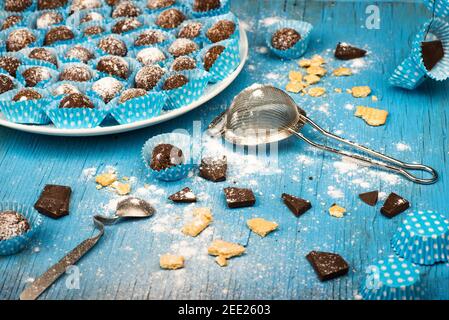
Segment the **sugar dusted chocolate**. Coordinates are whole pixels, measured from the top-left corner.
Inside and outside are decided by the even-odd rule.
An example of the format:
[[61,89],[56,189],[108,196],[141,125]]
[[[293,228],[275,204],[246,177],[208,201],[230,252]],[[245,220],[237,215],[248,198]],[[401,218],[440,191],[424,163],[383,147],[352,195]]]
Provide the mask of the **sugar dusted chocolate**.
[[164,75],[166,70],[157,65],[149,65],[144,67],[138,71],[135,77],[135,86],[142,89],[149,90],[153,89]]
[[93,21],[103,21],[104,18],[102,14],[94,11],[93,12],[89,12],[84,15],[80,20],[80,24],[81,24]]
[[6,211],[0,212],[0,242],[11,239],[18,236],[22,235],[29,231],[31,227],[27,219],[21,214],[15,211],[8,210]]
[[57,9],[65,6],[68,2],[68,0],[38,0],[37,2],[37,6],[39,10]]
[[183,12],[177,9],[167,9],[159,14],[155,22],[159,27],[167,29],[172,29],[177,28],[185,19],[186,21],[186,17]]
[[92,79],[92,75],[91,71],[87,66],[81,65],[68,65],[70,66],[66,66],[60,73],[59,76],[59,80],[61,81],[65,80],[69,81],[84,82],[89,81]]
[[135,88],[131,88],[123,91],[119,99],[119,103],[123,103],[132,99],[144,96],[147,94],[147,91],[143,89]]
[[256,200],[252,190],[248,189],[232,187],[229,187],[224,189],[227,205],[230,208],[237,208],[250,207],[255,205]]
[[386,200],[382,208],[381,209],[381,213],[388,218],[392,218],[400,214],[406,210],[410,207],[410,205],[409,201],[400,196],[395,193],[391,193]]
[[195,195],[190,188],[187,187],[178,192],[169,196],[169,200],[170,200],[176,203],[194,203],[198,200],[197,199]]
[[36,22],[36,27],[40,29],[48,28],[49,27],[53,25],[61,23],[63,21],[63,17],[59,12],[51,11],[50,11],[42,13],[37,19]]
[[221,1],[219,0],[194,0],[192,8],[194,12],[205,12],[213,10],[218,9],[221,7]]
[[109,54],[118,56],[122,56],[122,57],[127,55],[128,50],[125,43],[121,40],[116,38],[113,36],[108,36],[104,38],[103,38],[99,41],[98,46],[101,49],[105,52]]
[[90,26],[86,27],[83,31],[83,34],[86,36],[92,36],[104,33],[105,31],[105,30],[102,26],[94,25],[95,26]]
[[37,39],[33,32],[29,30],[26,28],[22,28],[14,30],[7,35],[6,46],[7,51],[18,51],[27,47],[31,44],[35,42]]
[[118,4],[121,0],[105,0],[106,4],[112,7],[113,7]]
[[281,29],[276,31],[273,35],[271,41],[273,47],[279,50],[287,50],[291,48],[297,44],[301,39],[301,35],[295,30],[291,28],[283,28]]
[[22,72],[22,75],[25,81],[26,86],[29,87],[33,87],[37,85],[39,83],[43,81],[47,80],[51,78],[51,75],[47,68],[36,66],[27,69]]
[[366,55],[367,51],[350,45],[346,43],[343,43],[339,42],[335,50],[334,56],[338,59],[343,60],[349,60],[363,57]]
[[94,59],[95,57],[93,53],[88,49],[80,45],[77,45],[70,48],[65,52],[65,56],[66,58],[78,60],[84,63],[86,63],[90,60]]
[[438,63],[444,56],[444,51],[443,46],[441,40],[434,40],[436,41],[432,41],[422,42],[421,45],[422,57],[424,65],[428,71],[431,71]]
[[102,4],[101,0],[72,0],[71,7],[70,5],[70,10],[72,13],[75,12],[83,10],[90,9],[100,8],[102,5]]
[[22,21],[22,17],[18,15],[11,15],[7,17],[6,17],[1,26],[0,30],[5,30],[9,28],[14,26]]
[[221,20],[217,22],[206,32],[207,39],[208,38],[212,43],[216,43],[225,40],[229,39],[234,33],[236,29],[236,26],[234,22],[229,20]]
[[285,204],[296,217],[300,216],[312,208],[312,206],[310,202],[306,200],[300,198],[289,194],[283,193],[282,198]]
[[56,219],[60,218],[69,214],[70,199],[72,191],[70,187],[57,185],[46,185],[43,190],[39,198],[33,207],[40,213],[51,218]]
[[182,150],[173,145],[169,144],[159,144],[153,149],[150,164],[150,168],[156,171],[160,171],[179,165],[183,164],[185,160]]
[[32,49],[28,55],[29,58],[34,59],[35,59],[51,63],[55,66],[57,66],[57,61],[56,57],[52,52],[45,48],[34,48],[36,49]]
[[119,81],[116,79],[112,77],[104,77],[94,82],[92,86],[92,90],[98,94],[103,100],[105,103],[109,103],[113,98],[119,94],[119,93],[123,88],[123,84]]
[[309,262],[312,266],[316,273],[318,277],[321,281],[328,281],[347,274],[349,271],[349,265],[339,254],[325,252],[311,251],[306,257]]
[[140,15],[142,13],[140,8],[132,1],[128,0],[122,0],[115,6],[112,15],[113,18],[124,17],[136,17]]
[[129,70],[129,66],[127,61],[121,57],[117,56],[106,56],[101,58],[97,63],[96,69],[101,72],[114,76],[124,79],[128,79]]
[[134,42],[135,46],[148,46],[156,44],[160,44],[166,40],[166,37],[161,31],[157,30],[145,30],[137,36]]
[[177,71],[192,70],[196,68],[196,60],[191,57],[186,56],[182,56],[177,58],[172,62],[171,69],[173,71]]
[[209,48],[204,57],[204,68],[207,72],[211,69],[215,62],[225,49],[225,47],[221,45],[216,45],[210,48]]
[[12,101],[16,102],[32,100],[38,100],[42,98],[42,95],[38,92],[35,90],[27,88],[23,89],[22,89],[18,92],[16,94],[12,99]]
[[12,56],[2,56],[4,57],[0,57],[0,68],[8,72],[11,76],[15,77],[16,76],[16,72],[21,63],[20,59],[17,58]]
[[189,82],[189,80],[186,76],[179,74],[174,74],[176,75],[172,75],[166,79],[163,85],[162,89],[166,91],[173,90],[179,88],[183,86]]
[[89,98],[82,94],[78,93],[74,93],[68,95],[61,99],[60,103],[59,104],[59,108],[81,108],[94,109],[95,107],[93,103]]
[[162,50],[156,47],[148,47],[143,49],[142,49],[137,53],[136,58],[138,61],[144,65],[149,65],[156,64],[165,60],[166,60],[166,56]]
[[61,95],[66,95],[76,93],[80,93],[79,89],[75,86],[71,84],[67,83],[63,83],[58,86],[52,91],[52,95],[56,96]]
[[75,36],[72,30],[71,30],[66,26],[57,26],[47,31],[44,38],[44,44],[47,45],[51,45],[58,42],[63,41],[74,39]]
[[27,9],[32,5],[32,0],[5,0],[4,3],[4,10],[8,11],[17,12],[22,12]]
[[189,39],[183,38],[178,38],[170,45],[168,49],[169,53],[176,57],[187,55],[193,53],[199,49],[198,45],[193,41]]
[[227,159],[226,155],[221,157],[208,157],[202,158],[200,167],[199,168],[199,173],[200,177],[213,182],[220,182],[226,180],[227,170]]
[[10,76],[4,74],[0,74],[0,94],[2,94],[15,88],[14,83]]
[[112,32],[118,34],[120,34],[134,30],[142,26],[142,24],[138,19],[134,18],[125,18],[116,22],[112,28]]
[[186,23],[179,31],[177,37],[179,38],[194,39],[200,36],[202,31],[203,25],[201,22],[197,21],[191,21],[193,22]]
[[176,2],[176,0],[147,0],[147,8],[154,10],[166,8],[171,6],[175,4]]

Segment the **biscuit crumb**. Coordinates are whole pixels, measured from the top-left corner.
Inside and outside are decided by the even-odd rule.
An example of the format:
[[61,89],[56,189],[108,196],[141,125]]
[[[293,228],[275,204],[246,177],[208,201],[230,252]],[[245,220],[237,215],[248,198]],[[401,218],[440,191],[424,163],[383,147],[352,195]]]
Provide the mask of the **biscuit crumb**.
[[309,75],[304,76],[304,80],[306,81],[308,85],[312,85],[317,83],[322,79],[319,76],[311,74],[307,74]]
[[298,63],[301,68],[307,68],[311,66],[312,61],[309,59],[303,59],[298,62],[300,63]]
[[353,97],[358,98],[363,98],[367,97],[371,94],[371,90],[370,87],[366,86],[359,86],[357,87],[353,87],[351,91]]
[[290,81],[295,82],[302,82],[302,73],[298,71],[290,71],[289,73],[289,77]]
[[193,213],[194,219],[183,226],[182,231],[184,234],[189,236],[194,237],[198,236],[202,231],[208,227],[213,220],[213,216],[210,208],[194,208]]
[[335,87],[334,92],[338,93],[342,93],[342,89],[340,88],[336,88]]
[[325,75],[327,72],[327,70],[319,66],[311,66],[306,69],[307,73],[310,74],[316,75],[321,77]]
[[346,91],[348,94],[352,94],[352,90],[350,89],[346,89]]
[[130,193],[131,191],[131,185],[126,183],[123,183],[116,181],[110,185],[116,190],[117,194],[122,195],[126,195]]
[[286,87],[286,91],[294,93],[298,93],[303,90],[306,86],[304,83],[300,82],[289,82]]
[[97,190],[99,190],[103,188],[100,184],[97,184],[96,187]]
[[254,218],[247,221],[247,225],[251,230],[257,234],[262,237],[264,237],[271,232],[277,229],[278,228],[278,224],[274,222],[268,221],[264,219],[260,218]]
[[226,260],[236,256],[239,256],[245,253],[245,248],[241,245],[221,240],[215,240],[208,248],[208,255],[218,256],[219,259],[215,258],[217,263],[222,266],[227,266],[227,260],[225,264],[222,260]]
[[160,266],[162,269],[173,270],[179,269],[184,267],[184,257],[182,256],[173,255],[169,254],[165,254],[160,257]]
[[311,62],[310,66],[320,66],[326,63],[326,62],[322,56],[318,55],[314,55],[311,60]]
[[322,87],[313,87],[315,88],[311,88],[308,90],[308,94],[313,97],[319,97],[325,94],[326,93],[326,89]]
[[114,173],[105,173],[98,175],[95,180],[96,182],[97,183],[103,187],[106,187],[110,185],[116,181],[117,179],[117,175]]
[[353,74],[351,68],[341,67],[336,69],[333,72],[334,76],[340,77],[341,76],[351,76]]
[[357,106],[355,114],[356,117],[359,117],[363,119],[368,125],[373,126],[380,126],[385,124],[388,116],[388,111],[383,110],[379,109],[361,106]]
[[345,213],[346,213],[346,209],[337,205],[336,203],[329,208],[329,214],[334,217],[339,218],[343,218]]
[[221,256],[217,256],[215,259],[216,262],[219,266],[224,267],[228,265],[228,261],[225,257]]
[[374,95],[372,97],[372,101],[375,102],[379,101],[378,100],[378,97]]

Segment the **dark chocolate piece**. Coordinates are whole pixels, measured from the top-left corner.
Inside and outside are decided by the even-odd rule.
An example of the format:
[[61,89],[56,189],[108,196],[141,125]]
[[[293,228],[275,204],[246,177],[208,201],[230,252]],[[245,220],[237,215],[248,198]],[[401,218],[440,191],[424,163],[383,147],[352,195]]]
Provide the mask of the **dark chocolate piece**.
[[250,207],[254,205],[256,201],[255,197],[251,189],[247,189],[231,187],[229,187],[224,189],[227,204],[229,208],[235,208]]
[[145,30],[136,37],[135,42],[134,41],[135,46],[147,46],[161,43],[165,41],[166,39],[165,35],[160,31],[158,30]]
[[371,206],[375,206],[377,204],[378,200],[379,191],[372,191],[370,192],[359,194],[359,198],[365,203]]
[[18,68],[21,64],[21,62],[18,58],[11,56],[2,56],[4,57],[0,57],[0,70],[2,69],[8,72],[11,76],[15,77],[16,76],[16,72]]
[[96,69],[104,73],[124,79],[128,79],[129,67],[127,61],[121,57],[117,56],[107,56],[100,59],[97,63]]
[[283,192],[282,197],[282,198],[285,204],[295,216],[299,217],[300,216],[310,209],[311,209],[312,206],[310,202],[306,200],[297,197],[284,193]]
[[197,201],[197,199],[195,195],[190,188],[186,187],[180,191],[170,196],[169,199],[177,203],[193,203]]
[[47,49],[43,48],[36,48],[31,51],[30,52],[28,56],[30,58],[48,62],[56,66],[57,66],[57,60],[55,55]]
[[177,37],[180,38],[194,39],[201,35],[201,32],[203,25],[201,22],[197,21],[191,21],[193,22],[186,23],[179,31]]
[[116,209],[116,215],[124,217],[128,216],[137,217],[148,217],[153,215],[155,211],[151,204],[144,200],[138,198],[130,197],[118,202]]
[[332,253],[324,252],[311,251],[306,257],[309,262],[312,266],[321,281],[325,281],[333,279],[347,274],[349,270],[349,265],[340,255]]
[[381,209],[381,213],[388,218],[392,218],[398,215],[408,209],[410,206],[409,202],[405,199],[398,195],[394,193],[391,193],[388,197],[383,206]]
[[182,56],[175,59],[172,64],[171,67],[172,70],[175,71],[192,70],[196,68],[196,60],[191,57],[186,56]]
[[105,52],[111,55],[124,56],[126,56],[128,50],[126,45],[122,40],[118,39],[113,36],[108,36],[106,37],[101,39],[98,43],[98,47]]
[[444,51],[442,43],[439,39],[434,41],[424,42],[421,43],[422,56],[424,65],[428,71],[431,71],[435,66],[444,56]]
[[220,158],[205,157],[201,160],[201,164],[199,170],[199,175],[203,178],[210,181],[217,182],[226,181],[227,165],[227,158],[228,157],[224,156]]
[[64,7],[67,3],[69,1],[65,0],[38,0],[37,5],[37,6],[39,10],[54,9],[61,8],[59,7]]
[[338,43],[334,54],[337,59],[344,60],[349,60],[363,57],[366,55],[367,51],[350,45],[345,43]]
[[54,185],[46,185],[43,190],[39,198],[35,204],[34,207],[38,212],[51,218],[57,219],[69,214],[69,208],[71,192],[71,188],[66,186]]
[[28,221],[24,216],[17,212],[13,211],[4,211],[0,213],[0,243],[2,240],[6,240],[22,235],[31,229],[30,225]]
[[31,0],[5,0],[4,3],[4,11],[21,12],[23,11],[32,5],[33,1]]
[[26,86],[30,87],[34,87],[35,86],[39,83],[43,81],[47,80],[51,78],[51,74],[48,70],[48,69],[43,67],[35,66],[36,67],[31,67],[23,71],[22,74],[26,84]]

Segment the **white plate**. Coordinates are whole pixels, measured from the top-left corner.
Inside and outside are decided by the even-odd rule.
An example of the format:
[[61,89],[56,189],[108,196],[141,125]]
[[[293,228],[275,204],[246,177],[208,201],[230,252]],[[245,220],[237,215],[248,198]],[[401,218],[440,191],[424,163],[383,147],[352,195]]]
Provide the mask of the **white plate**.
[[222,81],[213,85],[209,85],[201,98],[189,105],[172,111],[166,112],[157,117],[146,120],[136,122],[129,124],[108,126],[86,129],[59,129],[52,125],[35,125],[17,124],[6,120],[0,111],[0,125],[10,128],[22,131],[46,135],[65,136],[95,136],[113,134],[135,130],[164,122],[182,115],[204,104],[216,96],[228,87],[236,78],[242,70],[248,57],[248,40],[244,28],[240,25],[240,63],[238,67],[235,71]]

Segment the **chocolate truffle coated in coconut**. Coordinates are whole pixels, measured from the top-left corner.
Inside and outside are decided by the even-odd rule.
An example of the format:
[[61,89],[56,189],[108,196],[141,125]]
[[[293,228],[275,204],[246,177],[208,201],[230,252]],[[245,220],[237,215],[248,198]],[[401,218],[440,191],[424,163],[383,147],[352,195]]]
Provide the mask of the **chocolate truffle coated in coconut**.
[[166,39],[165,35],[160,31],[158,30],[145,30],[136,37],[134,44],[137,46],[145,46],[157,44],[164,42]]
[[192,70],[196,68],[196,63],[195,59],[192,58],[187,56],[182,56],[177,58],[173,61],[171,68],[174,72],[175,71]]
[[66,26],[58,26],[51,29],[45,34],[44,43],[46,45],[51,45],[57,42],[61,41],[70,40],[74,38],[75,36],[73,32]]
[[70,9],[72,13],[75,12],[87,9],[91,9],[100,8],[102,4],[100,0],[72,0],[72,5],[71,3]]
[[22,12],[28,8],[32,5],[32,0],[5,0],[4,3],[4,10],[8,11],[17,12]]
[[47,28],[55,24],[59,24],[63,21],[63,17],[60,13],[52,11],[42,13],[37,19],[36,22],[36,27],[40,29]]
[[22,75],[25,81],[27,87],[33,87],[35,86],[42,81],[43,81],[47,80],[51,78],[51,74],[50,73],[46,68],[37,66],[35,66],[27,69],[22,72]]
[[23,29],[17,29],[9,33],[9,34],[6,41],[6,45],[7,51],[18,51],[29,46],[30,44],[34,43],[37,39],[35,35],[29,30],[25,28],[21,28]]
[[189,82],[188,78],[183,75],[177,74],[171,76],[166,79],[163,85],[163,90],[167,90],[165,91],[171,90],[182,87],[183,86]]
[[115,7],[112,13],[112,17],[114,18],[123,17],[136,17],[140,15],[141,13],[141,9],[132,1],[127,0],[123,0],[118,3]]
[[225,47],[220,45],[217,45],[210,48],[209,49],[206,53],[204,57],[204,67],[206,71],[209,71],[212,67],[215,62],[225,49]]
[[112,28],[112,32],[118,34],[119,34],[133,30],[134,30],[142,26],[142,24],[138,19],[134,18],[126,18],[116,22],[114,26]]
[[138,61],[144,65],[149,65],[156,64],[156,63],[164,61],[166,59],[165,55],[159,48],[153,47],[148,47],[150,48],[145,48],[141,50],[137,53],[136,58]]
[[75,59],[81,61],[85,63],[94,58],[95,57],[93,53],[88,49],[80,45],[76,45],[76,46],[69,48],[65,53],[65,57],[71,59]]
[[150,168],[156,171],[161,171],[184,163],[184,158],[182,150],[170,144],[159,144],[154,148],[152,152],[152,156],[150,164]]
[[112,36],[108,36],[106,37],[101,39],[98,44],[98,47],[108,54],[119,56],[126,56],[127,52],[127,48],[125,43],[123,41]]
[[11,76],[15,77],[16,75],[17,68],[21,65],[21,61],[17,58],[12,56],[2,56],[4,57],[0,57],[0,71],[6,70]]
[[166,8],[171,6],[175,4],[176,2],[176,0],[147,0],[147,8],[154,10]]
[[42,95],[38,92],[35,90],[27,88],[25,88],[16,93],[12,100],[15,102],[33,100],[37,100],[42,98]]
[[22,17],[17,15],[10,15],[4,20],[1,26],[1,30],[5,30],[21,22],[22,21]]
[[93,83],[92,88],[92,90],[96,92],[103,100],[106,103],[110,102],[122,89],[123,88],[123,84],[119,81],[116,79],[112,77],[105,77]]
[[89,26],[84,29],[83,34],[86,36],[92,36],[104,33],[105,31],[105,29],[103,27],[99,26]]
[[87,108],[91,109],[95,108],[92,102],[89,98],[82,94],[77,93],[73,93],[66,96],[62,99],[61,100],[59,104],[59,108]]
[[13,89],[14,89],[14,85],[13,80],[10,78],[11,77],[4,74],[0,74],[0,94],[2,94]]
[[47,49],[45,48],[36,48],[32,50],[31,50],[28,56],[30,58],[48,62],[56,66],[57,66],[57,60],[55,55]]
[[177,9],[169,9],[164,11],[159,14],[156,20],[156,25],[166,29],[172,29],[178,27],[186,18],[186,17],[183,12]]
[[101,21],[104,19],[103,15],[97,12],[93,11],[86,14],[80,19],[80,24],[89,22],[94,21]]
[[130,100],[143,96],[147,95],[147,91],[143,89],[135,88],[131,88],[123,91],[119,99],[119,103],[123,103]]
[[214,10],[220,8],[221,4],[220,0],[194,0],[193,5],[193,11],[198,12],[208,12],[206,11]]
[[188,55],[198,50],[198,45],[193,41],[189,39],[182,38],[178,38],[171,44],[168,50],[170,54],[171,54],[175,57],[183,56],[184,55]]
[[137,72],[135,79],[135,86],[142,89],[149,90],[153,89],[164,75],[166,70],[157,65],[149,65],[145,66]]
[[282,28],[274,33],[272,37],[272,46],[277,49],[280,50],[287,50],[291,48],[301,39],[301,35],[295,30],[290,28]]
[[68,2],[68,0],[38,0],[37,2],[37,6],[39,10],[54,9],[60,8],[65,6]]
[[128,62],[121,57],[117,56],[107,56],[100,59],[97,64],[96,69],[101,72],[114,76],[124,79],[128,79],[129,69]]
[[234,22],[229,20],[221,20],[217,22],[208,30],[207,31],[206,36],[212,43],[216,43],[225,40],[229,39],[234,33],[236,29],[236,26]]
[[203,27],[202,23],[201,23],[197,21],[191,21],[193,22],[186,23],[179,31],[177,37],[180,38],[194,39],[201,35],[202,27]]
[[92,79],[92,74],[91,72],[86,66],[82,65],[70,65],[65,67],[63,71],[59,74],[59,80],[63,81],[65,80],[67,81],[84,82],[88,81]]
[[5,241],[24,234],[31,229],[30,225],[28,221],[24,216],[17,212],[13,211],[4,211],[0,213],[0,241]]
[[80,93],[80,90],[79,92],[78,88],[71,84],[66,83],[62,83],[64,84],[61,84],[52,91],[52,95],[56,96],[61,95],[66,95],[76,93]]

